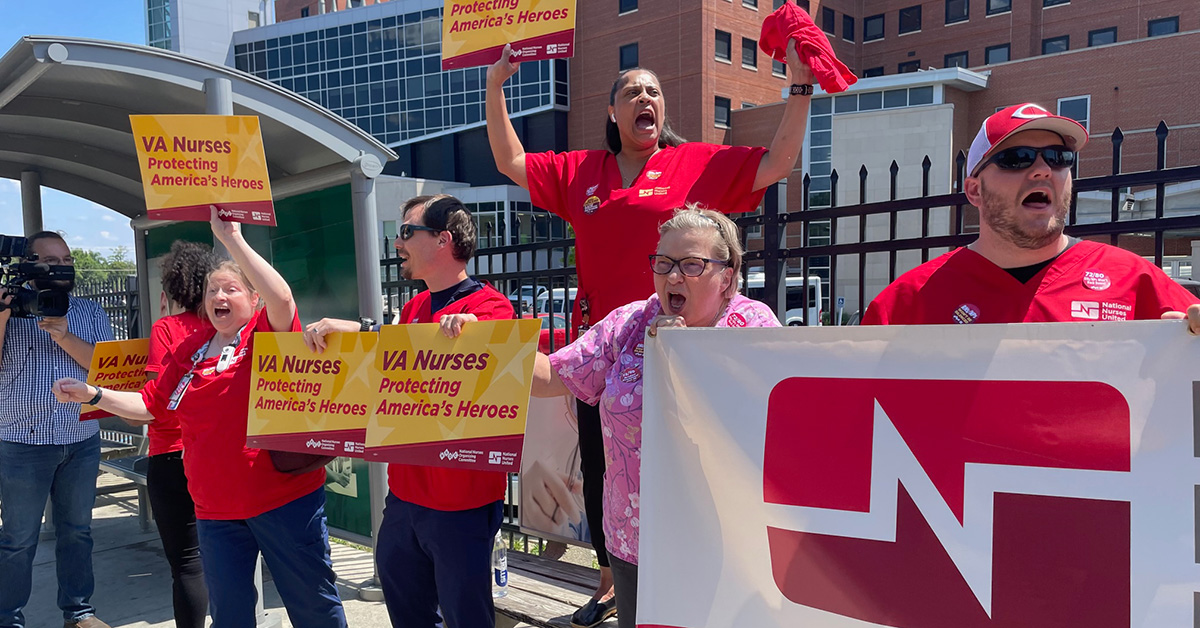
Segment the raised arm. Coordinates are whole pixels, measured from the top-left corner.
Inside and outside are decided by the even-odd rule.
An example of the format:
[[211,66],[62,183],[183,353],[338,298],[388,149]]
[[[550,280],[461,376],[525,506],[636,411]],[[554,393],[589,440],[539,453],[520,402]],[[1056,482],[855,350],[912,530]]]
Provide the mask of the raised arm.
[[[811,96],[791,95],[787,100],[781,121],[767,153],[762,158],[754,182],[753,190],[759,190],[788,177],[794,168],[803,145]],[[786,51],[790,79],[795,84],[810,84],[814,81],[810,68],[800,60],[794,46],[789,42]]]
[[[100,409],[135,423],[149,423],[155,418],[148,410],[140,393],[134,392],[103,389],[101,399],[94,404]],[[89,403],[101,389],[72,378],[64,378],[56,381],[51,389],[59,402]]]
[[529,189],[525,167],[525,151],[510,121],[502,86],[519,68],[520,62],[514,63],[510,61],[511,47],[506,44],[498,61],[488,68],[486,91],[486,114],[488,138],[498,170],[522,188]]
[[296,310],[292,293],[289,286],[280,274],[246,242],[242,235],[239,223],[222,221],[215,206],[210,206],[211,212],[210,222],[215,237],[226,247],[234,261],[238,264],[264,302],[272,330],[276,332],[286,332],[291,330]]

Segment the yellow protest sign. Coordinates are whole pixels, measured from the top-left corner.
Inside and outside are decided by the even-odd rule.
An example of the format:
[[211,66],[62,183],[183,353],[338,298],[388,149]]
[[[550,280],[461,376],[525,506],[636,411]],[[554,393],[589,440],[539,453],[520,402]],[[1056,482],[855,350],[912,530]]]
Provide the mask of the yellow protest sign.
[[[145,369],[148,357],[149,340],[144,338],[118,341],[107,341],[96,343],[88,373],[87,383],[96,386],[115,391],[140,391],[146,382]],[[95,419],[112,415],[93,406],[85,404],[81,408],[80,420]]]
[[512,44],[512,61],[526,61],[554,58],[565,58],[573,55],[576,14],[576,0],[446,0],[443,15],[442,70],[492,64],[498,59],[505,44]]
[[464,326],[462,335],[450,340],[440,333],[437,323],[383,326],[375,358],[374,402],[367,424],[366,460],[496,471],[518,471],[540,325],[536,319],[473,322]]
[[332,333],[327,337],[328,347],[322,354],[315,354],[307,348],[300,333],[255,333],[252,378],[247,427],[247,444],[251,447],[331,455],[361,457],[368,416],[371,409],[375,350],[379,333]]
[[150,218],[164,220],[210,220],[209,205],[216,205],[222,218],[228,221],[270,225],[276,224],[261,131],[257,116],[176,115],[131,115],[130,120],[136,146],[148,214]]

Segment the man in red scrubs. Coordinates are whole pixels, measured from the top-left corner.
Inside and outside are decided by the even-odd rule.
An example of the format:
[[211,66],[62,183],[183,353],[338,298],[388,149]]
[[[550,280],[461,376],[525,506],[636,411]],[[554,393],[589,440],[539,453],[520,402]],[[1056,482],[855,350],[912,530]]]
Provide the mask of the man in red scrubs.
[[[431,628],[439,624],[438,607],[448,626],[490,628],[496,625],[490,580],[492,543],[501,524],[506,473],[396,464],[389,465],[389,493],[376,548],[376,562],[392,626]],[[470,213],[458,199],[445,195],[416,197],[406,202],[395,246],[403,261],[402,277],[423,280],[429,288],[412,298],[402,309],[400,323],[436,323],[461,325],[464,320],[501,320],[515,317],[510,300],[491,286],[466,274],[466,265],[476,250],[476,228]],[[323,319],[308,326],[304,334],[307,344],[317,352],[324,350],[326,334],[336,331],[367,331],[370,322]]]
[[1032,103],[1003,108],[984,122],[969,151],[964,191],[968,200],[980,210],[980,232],[977,241],[917,267],[887,287],[867,308],[862,324],[995,323],[1183,318],[1186,310],[1192,333],[1200,332],[1200,307],[1196,298],[1143,257],[1116,247],[1069,237],[1063,232],[1072,195],[1072,166],[1088,138],[1086,130],[1073,120],[1055,115]]

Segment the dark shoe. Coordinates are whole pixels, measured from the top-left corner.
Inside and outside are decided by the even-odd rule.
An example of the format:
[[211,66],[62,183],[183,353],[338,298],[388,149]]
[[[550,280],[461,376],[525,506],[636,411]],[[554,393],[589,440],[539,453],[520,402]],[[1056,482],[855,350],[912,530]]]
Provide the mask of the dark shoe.
[[64,628],[112,628],[107,624],[93,615],[71,622],[64,622]]
[[617,611],[615,595],[608,600],[603,602],[593,599],[579,609],[572,615],[570,625],[575,628],[593,628],[608,619],[616,615]]

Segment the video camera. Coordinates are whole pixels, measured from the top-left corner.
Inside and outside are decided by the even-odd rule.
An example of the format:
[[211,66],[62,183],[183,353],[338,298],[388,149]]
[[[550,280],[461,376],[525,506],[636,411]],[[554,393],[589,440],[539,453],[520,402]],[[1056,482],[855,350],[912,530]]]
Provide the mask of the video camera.
[[65,265],[53,266],[37,262],[37,256],[27,250],[27,239],[23,237],[0,235],[0,289],[13,298],[6,304],[0,299],[0,310],[11,310],[13,316],[28,318],[35,317],[61,317],[66,315],[69,306],[68,289],[38,289],[27,287],[28,282],[40,280],[53,281],[74,281],[74,267]]

